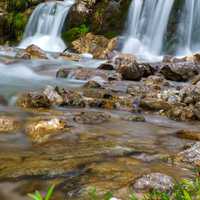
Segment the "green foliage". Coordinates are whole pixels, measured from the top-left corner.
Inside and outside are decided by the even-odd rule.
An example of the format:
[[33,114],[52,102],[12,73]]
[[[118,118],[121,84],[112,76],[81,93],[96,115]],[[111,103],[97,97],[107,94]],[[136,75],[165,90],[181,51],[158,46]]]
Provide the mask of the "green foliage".
[[67,42],[69,43],[77,39],[78,38],[79,38],[89,32],[89,27],[84,24],[81,25],[77,27],[72,28],[67,31],[63,33],[63,39]]
[[[135,194],[131,194],[127,200],[200,200],[200,178],[198,177],[194,180],[187,180],[185,179],[181,181],[176,184],[171,192],[167,193],[168,192],[155,191],[151,191],[145,195],[144,196],[142,199],[137,198]],[[94,188],[89,191],[90,200],[109,200],[112,196],[112,194],[111,193],[106,193],[107,195],[103,195],[103,197],[99,197],[95,188]],[[111,195],[109,196],[108,194],[109,194]]]
[[50,200],[53,195],[54,190],[55,186],[54,185],[50,187],[47,192],[45,196],[43,197],[41,193],[37,191],[33,194],[28,194],[29,197],[33,200]]
[[103,194],[100,198],[97,194],[96,188],[91,188],[89,191],[89,200],[110,200],[113,196],[114,195],[110,192],[108,192],[104,194]]

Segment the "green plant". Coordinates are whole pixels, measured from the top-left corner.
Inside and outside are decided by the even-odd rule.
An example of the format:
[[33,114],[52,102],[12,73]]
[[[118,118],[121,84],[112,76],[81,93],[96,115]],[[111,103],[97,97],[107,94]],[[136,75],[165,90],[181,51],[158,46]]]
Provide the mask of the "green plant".
[[33,194],[28,194],[29,197],[33,200],[50,200],[53,194],[55,186],[53,185],[50,187],[49,187],[47,192],[45,196],[43,197],[41,193],[38,191],[37,191]]
[[82,36],[83,36],[87,33],[89,32],[89,27],[87,25],[83,24],[77,27],[72,28],[67,31],[63,33],[63,37],[65,41],[70,43],[71,42]]

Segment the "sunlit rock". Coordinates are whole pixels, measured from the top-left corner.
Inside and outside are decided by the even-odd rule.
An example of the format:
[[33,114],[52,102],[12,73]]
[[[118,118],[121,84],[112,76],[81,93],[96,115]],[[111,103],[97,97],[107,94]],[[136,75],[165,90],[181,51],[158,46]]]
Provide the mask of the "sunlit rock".
[[50,137],[55,135],[61,132],[69,130],[68,127],[67,121],[56,117],[50,117],[48,118],[34,118],[29,120],[25,126],[25,131],[26,133],[34,143],[41,143],[47,141]]

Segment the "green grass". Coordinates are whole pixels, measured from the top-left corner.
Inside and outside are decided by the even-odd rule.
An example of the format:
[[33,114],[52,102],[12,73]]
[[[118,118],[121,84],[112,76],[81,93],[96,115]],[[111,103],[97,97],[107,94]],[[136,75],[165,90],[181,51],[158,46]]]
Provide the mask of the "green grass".
[[[137,198],[136,194],[133,193],[128,196],[130,197],[126,199],[129,200],[200,200],[200,177],[197,177],[193,180],[189,180],[185,179],[181,181],[176,183],[172,191],[168,192],[164,192],[153,190],[155,191],[150,191],[149,193],[145,194],[143,198]],[[106,192],[102,195],[98,195],[96,188],[91,188],[89,191],[88,196],[89,196],[88,200],[110,200],[113,196],[114,195],[110,192]],[[41,196],[43,195],[41,193],[37,191],[33,194],[28,194],[29,197],[33,200],[51,200],[51,199],[53,195],[55,186],[51,186],[48,190],[45,196]]]
[[51,200],[51,199],[53,195],[55,186],[54,185],[49,188],[48,189],[47,193],[46,193],[44,197],[39,191],[37,191],[33,194],[28,194],[29,197],[33,200]]

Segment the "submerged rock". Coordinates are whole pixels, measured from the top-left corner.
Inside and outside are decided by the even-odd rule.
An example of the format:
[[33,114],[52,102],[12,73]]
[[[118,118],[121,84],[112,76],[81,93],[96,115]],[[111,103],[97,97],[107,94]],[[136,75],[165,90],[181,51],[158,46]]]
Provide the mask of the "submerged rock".
[[86,88],[102,88],[102,84],[98,83],[97,81],[91,80],[89,81],[86,83],[85,83],[83,87]]
[[174,180],[169,176],[164,174],[158,173],[150,173],[152,174],[145,175],[138,179],[134,184],[134,189],[136,190],[140,190],[149,191],[153,189],[153,190],[164,191],[169,191],[173,188],[174,184]]
[[184,130],[180,130],[176,132],[176,136],[180,138],[192,140],[195,140],[200,141],[200,132],[196,131]]
[[19,119],[15,117],[9,116],[0,116],[0,133],[5,133],[16,132],[18,129],[19,131],[19,129],[21,125]]
[[56,117],[51,117],[49,118],[34,118],[29,120],[25,126],[25,131],[34,143],[39,143],[46,142],[49,138],[50,137],[64,131],[70,130],[66,128],[68,127],[68,126],[66,121]]
[[121,118],[127,121],[140,122],[145,122],[146,121],[144,116],[142,115],[136,114],[132,114],[134,115],[130,115],[126,117]]
[[87,111],[89,112],[84,111],[86,112],[81,112],[75,115],[74,120],[79,123],[84,124],[100,124],[106,122],[108,122],[110,119],[110,115],[106,114],[108,113],[100,112],[94,112],[90,111],[92,112]]

